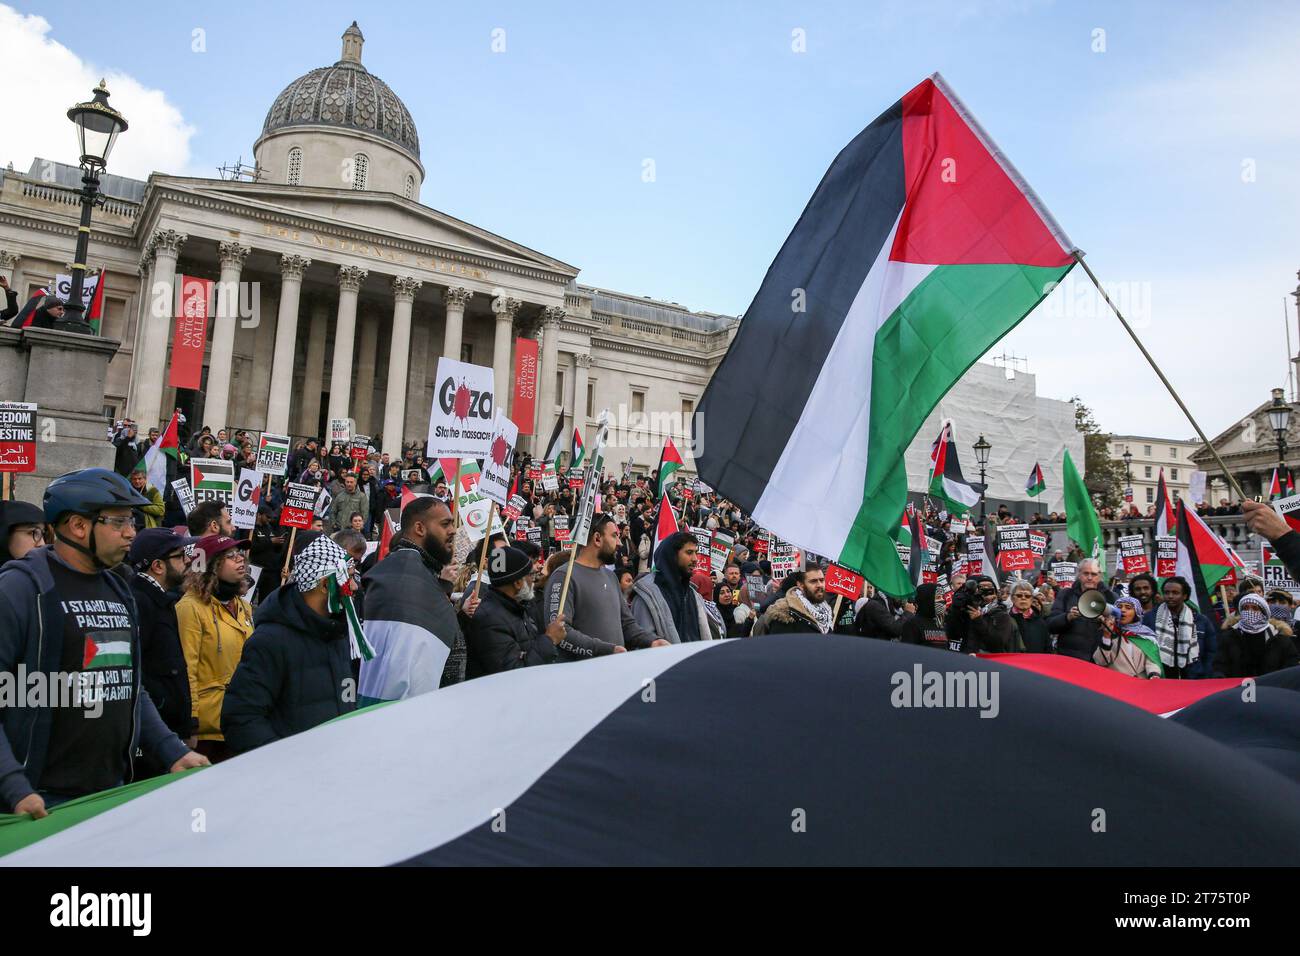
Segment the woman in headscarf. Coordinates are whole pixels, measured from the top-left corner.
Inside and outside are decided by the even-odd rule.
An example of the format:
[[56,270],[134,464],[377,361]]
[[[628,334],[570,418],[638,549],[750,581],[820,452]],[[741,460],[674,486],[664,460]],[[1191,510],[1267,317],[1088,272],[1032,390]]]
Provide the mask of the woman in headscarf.
[[1113,611],[1102,615],[1099,643],[1093,655],[1093,663],[1132,677],[1155,678],[1164,676],[1155,632],[1142,623],[1142,607],[1139,600],[1131,596],[1125,596],[1118,599]]
[[1218,677],[1239,678],[1264,675],[1300,663],[1300,657],[1290,630],[1282,620],[1270,619],[1270,607],[1262,594],[1250,593],[1240,598],[1238,607],[1239,617],[1235,624],[1220,633],[1218,649],[1213,662],[1214,675]]

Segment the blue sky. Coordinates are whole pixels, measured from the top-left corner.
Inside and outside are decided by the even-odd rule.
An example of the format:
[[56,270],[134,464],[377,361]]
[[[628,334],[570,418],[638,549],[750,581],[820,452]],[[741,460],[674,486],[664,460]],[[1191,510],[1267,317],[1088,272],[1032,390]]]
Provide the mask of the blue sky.
[[[123,138],[121,171],[143,176],[150,168],[204,175],[251,151],[270,101],[294,77],[338,58],[340,33],[355,17],[365,34],[364,63],[404,99],[419,129],[426,172],[422,202],[581,267],[582,282],[728,314],[743,313],[772,258],[834,155],[853,135],[932,70],[941,70],[1031,183],[1098,272],[1134,309],[1145,339],[1209,431],[1218,432],[1265,399],[1287,375],[1282,306],[1300,268],[1296,38],[1300,11],[1294,4],[969,2],[957,3],[383,4],[133,4],[111,10],[55,1],[13,8],[49,21],[44,40],[65,46],[88,70],[132,77],[114,101],[129,116],[163,116],[162,135],[129,131]],[[1027,356],[1041,395],[1062,398],[1079,392],[1113,431],[1191,436],[1189,428],[1116,323],[1080,290],[1063,289],[999,346]],[[29,108],[51,112],[45,140],[21,131],[41,124],[6,122],[0,157],[20,168],[73,137],[59,114],[71,101],[45,104],[34,86]],[[505,53],[492,52],[493,29],[505,30]],[[796,28],[806,34],[806,53],[791,50]],[[205,52],[192,50],[194,29],[204,30]],[[646,159],[654,161],[655,181],[642,181]]]

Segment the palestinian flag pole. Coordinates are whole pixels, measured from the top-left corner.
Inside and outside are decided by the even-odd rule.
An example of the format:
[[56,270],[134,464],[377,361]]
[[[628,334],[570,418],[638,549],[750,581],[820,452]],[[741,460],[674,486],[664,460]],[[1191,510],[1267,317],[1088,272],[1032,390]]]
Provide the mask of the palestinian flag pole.
[[575,426],[573,433],[573,438],[571,456],[568,466],[570,469],[580,467],[585,458],[585,450],[579,429]]
[[[901,597],[913,589],[892,540],[907,493],[905,451],[931,411],[972,364],[1034,309],[1075,264],[1074,246],[1021,176],[939,74],[918,84],[849,143],[835,159],[769,270],[733,342],[706,390],[693,419],[699,475],[767,528],[864,575],[886,593]],[[753,370],[781,366],[783,387],[771,390]],[[815,307],[791,320],[791,289]]]
[[1175,510],[1166,485],[1163,467],[1160,467],[1158,477],[1158,483],[1155,506],[1156,510],[1154,528],[1154,533],[1157,537],[1175,534],[1176,526],[1176,517]]
[[654,536],[652,545],[650,571],[654,570],[654,556],[661,542],[671,535],[677,532],[680,528],[676,515],[666,493],[661,493],[656,518]]
[[1064,501],[1067,519],[1067,535],[1080,546],[1088,557],[1098,560],[1100,569],[1104,577],[1106,568],[1104,540],[1093,501],[1067,449],[1063,459],[1063,481]]
[[1026,484],[1026,492],[1029,497],[1035,497],[1042,493],[1046,488],[1045,480],[1040,464],[1036,462],[1030,474]]
[[1176,574],[1189,582],[1193,591],[1188,600],[1198,612],[1208,614],[1213,590],[1234,565],[1232,557],[1223,543],[1196,513],[1180,500],[1177,507],[1177,549]]
[[929,493],[945,502],[950,513],[962,517],[981,500],[979,486],[966,481],[961,471],[951,420],[946,420],[942,425],[940,434],[932,445]]
[[157,440],[148,450],[141,461],[148,476],[148,484],[164,494],[167,487],[167,460],[178,461],[179,443],[178,436],[179,410],[175,410],[167,425]]

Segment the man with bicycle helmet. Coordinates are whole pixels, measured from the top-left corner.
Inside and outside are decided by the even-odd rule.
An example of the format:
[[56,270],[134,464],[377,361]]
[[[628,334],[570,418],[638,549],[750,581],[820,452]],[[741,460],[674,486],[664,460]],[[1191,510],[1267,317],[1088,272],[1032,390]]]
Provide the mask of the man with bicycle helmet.
[[209,762],[191,751],[165,726],[143,685],[137,609],[126,581],[109,570],[123,561],[136,534],[132,511],[149,503],[124,477],[101,467],[61,475],[49,484],[44,495],[44,518],[53,531],[53,542],[0,569],[0,674],[23,675],[16,704],[0,705],[0,810],[43,817],[51,806],[128,782],[134,777],[134,757],[137,747],[175,772]]

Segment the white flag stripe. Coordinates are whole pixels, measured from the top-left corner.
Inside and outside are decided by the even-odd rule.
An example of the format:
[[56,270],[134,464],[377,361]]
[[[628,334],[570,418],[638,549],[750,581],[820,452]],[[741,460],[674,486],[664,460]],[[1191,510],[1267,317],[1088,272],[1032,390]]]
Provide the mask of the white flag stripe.
[[[523,668],[475,680],[321,726],[200,771],[0,859],[7,866],[83,866],[90,859],[117,866],[374,866],[395,864],[448,842],[491,819],[495,809],[509,807],[592,729],[657,676],[692,655],[729,642],[708,640],[556,666]],[[189,826],[194,807],[203,807],[209,819],[239,822],[223,828],[220,839],[195,838]],[[350,830],[366,808],[380,808]],[[546,715],[545,719],[517,720],[519,714]]]
[[878,330],[904,299],[935,269],[934,265],[891,262],[888,258],[898,226],[897,220],[846,316],[788,442],[754,511],[754,520],[784,538],[817,553],[838,557],[847,539],[851,523],[863,501],[867,464],[872,378],[871,358]]

